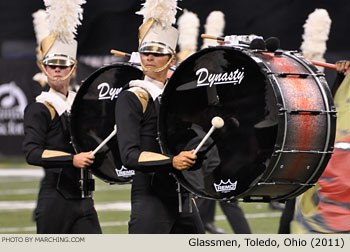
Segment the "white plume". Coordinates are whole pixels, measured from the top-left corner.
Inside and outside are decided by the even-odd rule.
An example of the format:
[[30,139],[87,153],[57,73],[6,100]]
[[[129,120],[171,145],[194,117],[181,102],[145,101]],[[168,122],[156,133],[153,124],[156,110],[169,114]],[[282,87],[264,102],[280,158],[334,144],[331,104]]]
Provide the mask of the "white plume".
[[33,77],[33,80],[40,83],[43,87],[44,85],[44,83],[48,83],[48,79],[46,75],[42,72],[38,72],[40,73],[36,73]]
[[40,44],[43,39],[44,38],[49,35],[50,31],[49,32],[49,27],[46,10],[40,9],[39,10],[33,13],[32,15],[33,19],[33,23],[36,39],[38,45]]
[[304,25],[303,24],[304,29],[303,40],[301,47],[302,52],[305,57],[311,60],[316,60],[324,62],[326,61],[323,57],[326,50],[326,43],[328,39],[331,25],[331,20],[328,13],[325,9],[314,9],[316,10],[309,15]]
[[69,43],[73,41],[77,32],[77,26],[81,24],[81,20],[83,19],[83,10],[81,7],[82,4],[86,3],[86,0],[44,0],[49,21],[50,33],[58,32],[58,38],[64,42],[68,42]]
[[[220,11],[212,11],[208,16],[206,20],[205,29],[205,34],[211,35],[217,37],[222,36],[223,34],[224,29],[225,25],[225,19],[224,14]],[[217,44],[218,43],[214,40],[210,39],[204,39],[203,42],[202,48],[205,48],[209,46],[216,46]]]
[[196,51],[197,49],[197,42],[199,30],[199,26],[200,24],[198,16],[195,13],[188,11],[185,9],[183,14],[179,17],[177,24],[178,24],[179,36],[179,40],[178,42],[180,50],[181,51],[189,50],[192,53]]
[[157,20],[163,27],[169,27],[176,22],[176,18],[175,18],[177,10],[177,0],[146,0],[146,1],[143,5],[142,3],[143,6],[140,11],[136,12],[136,14],[143,15],[143,22],[147,21],[149,18],[153,18]]

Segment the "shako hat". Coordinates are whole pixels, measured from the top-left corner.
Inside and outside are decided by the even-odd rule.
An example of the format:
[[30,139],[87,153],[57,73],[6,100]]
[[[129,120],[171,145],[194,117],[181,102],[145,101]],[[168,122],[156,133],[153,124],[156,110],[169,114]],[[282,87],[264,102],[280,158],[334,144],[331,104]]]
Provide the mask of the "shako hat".
[[75,38],[77,26],[81,24],[83,10],[80,6],[87,2],[84,0],[44,0],[50,32],[41,42],[39,52],[42,64],[47,65],[71,66],[76,64],[77,44]]
[[178,38],[179,34],[177,29],[171,25],[176,22],[175,16],[177,11],[177,0],[145,0],[147,1],[143,4],[143,8],[135,14],[144,15],[143,24],[139,28],[139,53],[149,53],[168,54],[175,55]]

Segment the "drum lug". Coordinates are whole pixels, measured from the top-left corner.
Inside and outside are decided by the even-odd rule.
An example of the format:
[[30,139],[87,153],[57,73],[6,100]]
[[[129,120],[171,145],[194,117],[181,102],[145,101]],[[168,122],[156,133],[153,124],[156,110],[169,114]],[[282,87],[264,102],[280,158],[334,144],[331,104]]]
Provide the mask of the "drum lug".
[[283,150],[279,149],[281,150],[276,150],[275,153],[296,153],[313,154],[333,154],[333,152],[331,151],[316,151],[310,150],[306,151],[300,150]]
[[275,56],[279,56],[283,55],[283,51],[279,50],[276,50],[274,54]]
[[321,110],[301,110],[295,109],[297,110],[290,110],[289,113],[292,114],[301,114],[312,115],[316,115],[325,114],[325,112]]
[[319,77],[325,77],[325,73],[318,71],[316,75],[314,76]]
[[300,51],[296,50],[292,50],[294,51],[289,51],[289,54],[296,56],[301,56],[301,55]]
[[277,76],[280,77],[285,78],[289,76],[298,76],[300,78],[306,78],[311,75],[313,74],[305,73],[296,73],[284,72],[282,73],[278,73]]
[[270,185],[283,185],[281,186],[287,185],[285,186],[295,185],[306,186],[311,187],[315,186],[314,182],[313,184],[303,183],[296,183],[290,182],[290,183],[275,181],[273,182],[261,182],[256,185],[260,186],[267,185],[267,186]]
[[248,197],[243,197],[243,202],[269,202],[271,201],[271,197],[267,196],[246,196]]
[[287,112],[287,109],[280,104],[277,104],[280,106],[279,113],[281,115],[282,115]]

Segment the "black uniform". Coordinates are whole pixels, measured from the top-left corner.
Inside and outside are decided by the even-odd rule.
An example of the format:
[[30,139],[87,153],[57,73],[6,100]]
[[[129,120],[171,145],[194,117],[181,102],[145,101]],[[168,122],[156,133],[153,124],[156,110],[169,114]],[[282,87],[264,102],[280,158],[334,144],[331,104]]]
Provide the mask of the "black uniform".
[[[120,153],[124,166],[137,171],[133,179],[131,197],[131,218],[129,224],[129,233],[204,233],[204,229],[201,222],[197,209],[188,195],[188,193],[182,193],[182,199],[183,211],[179,213],[179,205],[176,180],[168,173],[175,170],[172,166],[172,156],[159,154],[161,151],[157,139],[157,114],[156,103],[150,94],[143,90],[139,90],[125,91],[120,94],[116,103],[116,122],[118,131],[117,135]],[[189,209],[190,205],[189,201],[191,201],[192,213]],[[148,85],[154,85],[149,82]]]
[[[70,143],[69,133],[65,128],[62,122],[64,114],[60,116],[52,105],[48,102],[36,102],[27,106],[24,115],[24,131],[25,135],[23,143],[23,149],[25,153],[27,162],[33,165],[42,166],[45,171],[45,175],[41,182],[37,205],[35,212],[35,218],[37,226],[37,233],[101,233],[101,230],[96,212],[94,206],[92,198],[81,198],[81,193],[79,185],[80,173],[80,169],[73,167],[73,157],[74,151]],[[54,99],[63,99],[55,91],[51,90],[51,94]]]

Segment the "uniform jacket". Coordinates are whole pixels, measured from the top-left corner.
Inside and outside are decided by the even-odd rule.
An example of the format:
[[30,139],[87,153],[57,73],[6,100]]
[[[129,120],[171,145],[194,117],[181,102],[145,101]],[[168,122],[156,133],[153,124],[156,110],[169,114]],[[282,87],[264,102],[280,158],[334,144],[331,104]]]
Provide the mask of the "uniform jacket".
[[24,115],[24,133],[23,148],[27,162],[32,165],[41,166],[45,169],[45,176],[42,182],[42,189],[49,188],[55,188],[66,198],[80,198],[81,193],[79,187],[79,170],[73,166],[73,156],[75,152],[70,142],[70,137],[69,132],[64,122],[65,111],[69,111],[75,96],[75,92],[69,92],[68,98],[51,89],[47,92],[44,92],[36,98],[37,101],[27,106]]

